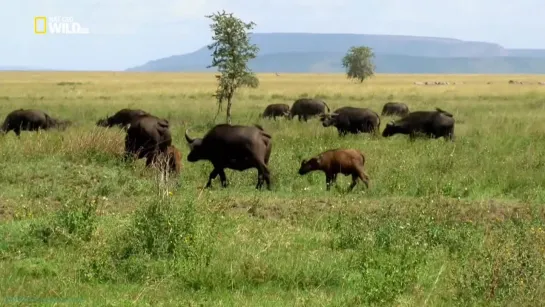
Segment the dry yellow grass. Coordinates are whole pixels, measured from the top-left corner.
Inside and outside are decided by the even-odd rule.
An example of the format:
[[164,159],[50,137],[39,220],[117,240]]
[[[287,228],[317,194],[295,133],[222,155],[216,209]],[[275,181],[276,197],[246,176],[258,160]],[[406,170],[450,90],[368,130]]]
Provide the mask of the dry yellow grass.
[[[472,95],[483,93],[496,96],[538,92],[545,93],[545,86],[537,84],[545,80],[542,75],[399,75],[379,74],[362,84],[351,82],[342,74],[279,74],[258,74],[261,84],[258,89],[242,89],[240,93],[242,97],[252,94],[270,97],[274,95],[295,97],[301,94],[350,97],[389,94],[402,96],[411,94],[434,95],[449,94],[455,92],[459,95]],[[46,94],[54,97],[107,95],[113,97],[128,95],[134,96],[143,95],[176,95],[183,94],[187,96],[213,93],[216,85],[213,73],[147,73],[113,72],[5,72],[0,74],[0,81],[3,85],[2,95],[12,97],[39,97]],[[417,85],[413,83],[425,81],[446,81],[460,83],[455,85]],[[80,82],[76,90],[70,90],[70,84],[54,88],[50,86],[62,82]],[[532,83],[522,85],[508,84],[509,79]]]

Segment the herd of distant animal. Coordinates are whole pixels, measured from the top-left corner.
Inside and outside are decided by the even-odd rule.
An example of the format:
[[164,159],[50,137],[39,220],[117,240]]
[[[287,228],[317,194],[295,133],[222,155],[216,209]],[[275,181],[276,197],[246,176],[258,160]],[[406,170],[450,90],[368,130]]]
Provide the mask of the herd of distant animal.
[[[264,183],[271,190],[270,173],[268,164],[272,148],[272,136],[259,125],[255,124],[250,126],[241,125],[219,124],[213,127],[201,138],[191,138],[186,128],[185,137],[190,150],[186,160],[193,163],[202,160],[208,160],[213,166],[205,188],[211,187],[212,180],[219,176],[223,188],[228,185],[224,168],[240,171],[256,168],[258,173],[256,189],[261,189]],[[146,166],[158,166],[165,172],[180,174],[182,164],[180,151],[173,144],[168,120],[153,115],[143,110],[125,108],[110,116],[97,120],[96,125],[102,127],[120,127],[126,132],[124,158],[146,159]],[[347,134],[370,133],[378,135],[380,128],[380,116],[371,109],[347,106],[339,108],[331,113],[328,105],[322,99],[300,98],[295,101],[291,107],[286,104],[269,104],[259,117],[268,118],[286,117],[291,120],[296,116],[300,122],[318,116],[324,127],[336,127],[340,137]],[[407,134],[412,139],[420,135],[454,141],[454,131],[455,121],[453,115],[439,108],[433,111],[417,111],[409,112],[408,106],[401,102],[388,102],[383,107],[381,116],[397,116],[401,118],[388,123],[382,133],[383,138],[398,134]],[[339,173],[353,176],[349,190],[353,189],[359,178],[368,188],[370,180],[364,169],[366,158],[358,149],[337,148],[328,150],[308,159],[302,161],[298,173],[304,175],[313,171],[321,171],[325,174],[327,191],[334,184]],[[12,130],[18,137],[22,131],[37,131],[55,128],[63,130],[72,125],[72,121],[55,119],[42,110],[32,109],[17,109],[7,115],[0,129],[3,135]]]
[[[418,81],[413,83],[415,85],[451,85],[462,84],[461,82],[459,83],[455,82],[443,81],[426,81],[422,82]],[[533,83],[530,82],[525,82],[514,80],[510,80],[509,79],[508,84],[520,84],[520,85],[524,84],[528,85]],[[545,85],[545,82],[537,82],[538,85]],[[489,84],[493,84],[490,81],[486,83]]]

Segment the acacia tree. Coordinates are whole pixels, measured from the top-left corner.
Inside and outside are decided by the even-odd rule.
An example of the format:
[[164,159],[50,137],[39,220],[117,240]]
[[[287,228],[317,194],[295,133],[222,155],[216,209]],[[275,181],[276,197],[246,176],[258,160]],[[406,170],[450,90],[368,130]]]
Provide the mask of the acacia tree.
[[375,66],[373,63],[374,54],[371,48],[363,46],[358,47],[354,46],[348,50],[347,54],[343,57],[342,62],[343,67],[346,69],[347,78],[352,79],[356,79],[362,82],[366,79],[374,75],[375,70]]
[[213,50],[212,57],[212,64],[206,68],[216,67],[220,74],[216,76],[218,84],[215,96],[218,102],[218,115],[222,108],[223,102],[227,101],[226,117],[227,123],[231,124],[231,117],[232,99],[237,89],[244,86],[255,88],[259,86],[259,81],[255,75],[248,67],[248,61],[256,57],[259,49],[256,45],[250,44],[250,31],[255,26],[254,22],[246,23],[231,14],[224,11],[205,16],[212,20],[211,28],[213,33],[213,43],[207,46],[209,50]]

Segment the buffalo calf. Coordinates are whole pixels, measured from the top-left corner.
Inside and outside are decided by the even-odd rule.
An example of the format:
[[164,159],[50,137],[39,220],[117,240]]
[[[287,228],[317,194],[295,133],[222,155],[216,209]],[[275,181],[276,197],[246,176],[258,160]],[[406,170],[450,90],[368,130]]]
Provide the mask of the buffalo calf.
[[173,145],[167,147],[167,151],[166,152],[169,170],[172,173],[179,175],[181,171],[182,165],[181,158],[181,154],[179,150]]
[[348,190],[352,190],[357,183],[358,178],[362,180],[368,189],[370,180],[364,169],[365,159],[364,155],[359,151],[355,149],[331,149],[307,160],[301,161],[301,166],[298,172],[300,175],[304,175],[310,172],[320,170],[324,172],[326,177],[326,189],[330,190],[330,185],[336,182],[337,173],[340,173],[346,176],[352,175],[352,182]]

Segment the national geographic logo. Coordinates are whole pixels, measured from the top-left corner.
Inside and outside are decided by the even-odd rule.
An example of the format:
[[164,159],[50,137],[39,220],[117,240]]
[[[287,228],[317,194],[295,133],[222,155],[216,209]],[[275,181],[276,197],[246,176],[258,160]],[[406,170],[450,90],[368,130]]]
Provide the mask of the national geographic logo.
[[42,16],[35,16],[34,19],[34,33],[37,34],[89,34],[90,32],[88,28],[82,27],[79,22],[75,22],[73,17],[59,16],[50,17]]

